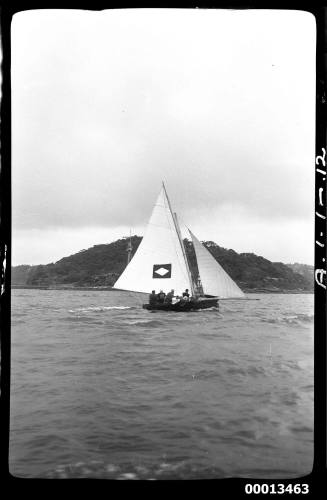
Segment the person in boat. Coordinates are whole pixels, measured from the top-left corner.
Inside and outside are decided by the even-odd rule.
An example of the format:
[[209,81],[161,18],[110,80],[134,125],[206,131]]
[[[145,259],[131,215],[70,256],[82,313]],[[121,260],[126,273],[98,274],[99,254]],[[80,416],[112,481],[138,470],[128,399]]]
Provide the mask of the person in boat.
[[183,300],[188,301],[190,296],[189,291],[187,288],[183,293],[182,296]]
[[174,289],[171,290],[171,291],[167,293],[165,299],[165,303],[171,304],[172,302],[172,300],[174,296]]
[[151,294],[149,296],[149,304],[152,305],[156,305],[157,303],[157,295],[155,291],[156,290],[152,290]]
[[160,290],[160,291],[157,295],[157,301],[160,303],[164,303],[166,294],[162,291],[164,290]]

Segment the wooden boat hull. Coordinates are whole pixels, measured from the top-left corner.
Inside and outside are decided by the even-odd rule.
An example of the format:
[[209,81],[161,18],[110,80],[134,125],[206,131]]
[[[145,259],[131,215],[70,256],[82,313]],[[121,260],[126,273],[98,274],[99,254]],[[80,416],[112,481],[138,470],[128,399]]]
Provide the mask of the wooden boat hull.
[[148,304],[143,304],[143,308],[148,310],[155,311],[153,310],[160,311],[166,311],[185,312],[197,310],[206,309],[214,307],[218,308],[218,298],[202,298],[195,301],[181,301],[175,304],[164,304],[166,303],[152,305]]

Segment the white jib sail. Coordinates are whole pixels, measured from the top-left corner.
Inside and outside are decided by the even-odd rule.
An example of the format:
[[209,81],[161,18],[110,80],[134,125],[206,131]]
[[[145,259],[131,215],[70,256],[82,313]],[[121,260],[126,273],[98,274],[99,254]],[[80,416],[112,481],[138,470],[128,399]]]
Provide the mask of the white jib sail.
[[162,187],[151,216],[143,238],[137,250],[132,259],[122,274],[116,282],[114,288],[139,292],[149,293],[154,290],[158,293],[161,289],[166,293],[174,288],[176,294],[181,294],[186,288],[191,289],[191,286],[180,241],[175,226],[173,215],[170,209],[168,199],[164,187]]
[[211,254],[193,234],[190,230],[189,230],[193,243],[197,259],[197,261],[200,277],[203,288],[205,294],[216,296],[223,298],[233,298],[242,297],[246,296],[238,286],[224,270]]

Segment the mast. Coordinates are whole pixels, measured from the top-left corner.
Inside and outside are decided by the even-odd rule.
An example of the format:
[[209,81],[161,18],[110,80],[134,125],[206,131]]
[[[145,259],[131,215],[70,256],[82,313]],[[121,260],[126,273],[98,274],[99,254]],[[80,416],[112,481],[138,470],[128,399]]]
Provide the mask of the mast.
[[195,294],[195,290],[193,281],[186,254],[184,245],[182,239],[181,233],[178,222],[177,218],[177,214],[172,211],[172,209],[168,195],[163,181],[162,183],[163,187],[170,211],[172,216],[179,241],[182,251],[185,263],[192,294],[193,295]]

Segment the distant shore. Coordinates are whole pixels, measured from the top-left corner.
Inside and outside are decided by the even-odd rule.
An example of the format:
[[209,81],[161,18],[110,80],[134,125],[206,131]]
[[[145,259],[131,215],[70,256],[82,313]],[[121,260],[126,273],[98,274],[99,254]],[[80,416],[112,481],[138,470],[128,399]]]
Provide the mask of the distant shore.
[[50,290],[62,290],[81,291],[85,290],[102,291],[117,291],[117,290],[110,286],[101,286],[97,287],[85,286],[77,286],[61,285],[55,286],[53,285],[49,286],[27,285],[18,285],[12,284],[11,287],[13,289],[27,289]]
[[[48,290],[53,290],[86,291],[115,291],[113,292],[121,291],[109,286],[100,286],[96,287],[86,286],[71,286],[67,285],[49,286],[18,285],[12,284],[11,287],[13,289],[25,289]],[[285,290],[279,289],[275,290],[262,288],[264,289],[243,289],[244,293],[248,294],[255,293],[262,294],[260,293],[271,294],[313,294],[315,291],[297,290]]]

